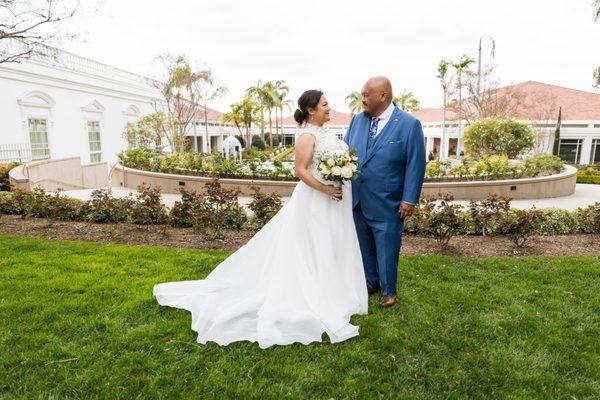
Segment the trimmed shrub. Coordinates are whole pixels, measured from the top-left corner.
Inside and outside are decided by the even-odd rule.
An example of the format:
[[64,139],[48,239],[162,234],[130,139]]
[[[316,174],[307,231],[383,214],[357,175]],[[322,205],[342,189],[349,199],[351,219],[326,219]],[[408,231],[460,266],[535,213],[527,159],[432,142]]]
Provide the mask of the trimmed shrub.
[[500,213],[508,211],[510,208],[510,202],[512,198],[505,196],[499,196],[494,193],[489,193],[487,199],[477,202],[471,200],[469,207],[469,214],[474,225],[475,233],[482,234],[483,236],[494,231],[497,226],[497,224]]
[[535,138],[535,134],[532,128],[528,125],[524,123],[516,121],[510,118],[505,119],[501,118],[484,118],[474,122],[466,128],[463,136],[465,148],[469,154],[477,158],[483,158],[491,156],[506,156],[510,158],[515,158],[520,154],[533,148]]
[[578,233],[580,228],[580,224],[577,215],[566,210],[557,208],[546,208],[539,211],[543,217],[536,226],[536,232],[540,235],[548,236],[549,235],[562,235]]
[[600,202],[596,202],[596,203],[585,208],[579,208],[574,212],[577,216],[579,223],[581,233],[593,233],[600,234]]
[[181,196],[181,200],[176,201],[170,212],[170,225],[176,227],[193,227],[193,209],[202,202],[203,195],[192,190],[183,189],[180,189]]
[[527,177],[528,176],[534,177],[537,176],[545,176],[550,175],[561,172],[564,165],[564,161],[559,158],[558,156],[546,154],[539,154],[528,157],[523,160]]
[[201,201],[193,206],[191,218],[193,228],[208,235],[212,238],[216,239],[221,238],[223,229],[241,229],[246,222],[246,215],[243,208],[239,204],[238,200],[239,190],[222,188],[220,183],[218,177],[214,176],[212,181],[206,184],[204,190]]
[[282,202],[281,197],[277,194],[262,194],[259,187],[252,187],[253,192],[252,201],[248,206],[254,213],[252,220],[252,228],[259,229],[271,220],[279,211],[282,207]]
[[536,228],[543,219],[543,214],[534,208],[527,210],[512,209],[507,212],[503,212],[500,216],[498,229],[500,233],[508,236],[517,247],[523,247],[527,240],[536,233]]
[[454,236],[460,231],[459,220],[459,211],[461,206],[449,203],[454,199],[452,195],[447,194],[439,196],[437,204],[427,210],[425,227],[427,234],[435,239],[439,246],[443,248],[447,247],[450,240]]
[[21,164],[19,163],[8,163],[6,164],[0,164],[0,191],[10,191],[10,187],[9,174],[8,176],[9,171],[19,165]]
[[16,202],[15,202],[13,197],[15,192],[6,192],[2,191],[0,194],[0,214],[11,215],[21,215],[21,210]]
[[90,200],[89,201],[89,211],[86,218],[91,222],[104,223],[115,223],[124,222],[128,220],[130,208],[132,202],[131,198],[117,199],[119,198],[113,198],[111,189],[99,189],[92,191]]
[[135,200],[130,203],[130,221],[138,226],[138,227],[154,225],[165,225],[168,220],[168,213],[161,201],[161,190],[159,186],[152,187],[148,184],[143,183],[138,186],[138,193]]
[[266,145],[262,138],[258,135],[254,135],[252,136],[251,147],[252,147],[256,148],[261,151],[264,151],[266,147]]

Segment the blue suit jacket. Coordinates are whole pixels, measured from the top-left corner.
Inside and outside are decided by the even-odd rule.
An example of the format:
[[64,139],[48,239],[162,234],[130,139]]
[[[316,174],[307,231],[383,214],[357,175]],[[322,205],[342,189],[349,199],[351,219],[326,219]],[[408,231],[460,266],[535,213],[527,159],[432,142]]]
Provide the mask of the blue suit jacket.
[[353,117],[344,140],[350,147],[357,149],[359,176],[352,183],[353,208],[360,202],[362,212],[366,218],[377,221],[400,221],[398,212],[401,201],[418,204],[425,173],[426,160],[424,138],[420,121],[411,115],[395,107],[390,119],[381,132],[377,135],[376,140],[368,152],[367,146],[370,123],[370,117],[363,113],[358,114]]

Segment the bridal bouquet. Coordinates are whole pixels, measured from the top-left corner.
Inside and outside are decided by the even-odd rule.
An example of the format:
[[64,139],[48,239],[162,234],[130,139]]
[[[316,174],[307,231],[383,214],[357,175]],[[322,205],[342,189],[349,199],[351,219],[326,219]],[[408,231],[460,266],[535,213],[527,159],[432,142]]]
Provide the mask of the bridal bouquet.
[[317,169],[322,179],[333,182],[340,185],[345,181],[354,179],[358,176],[357,165],[358,158],[355,149],[351,149],[350,151],[339,151],[325,152],[318,155],[318,162]]

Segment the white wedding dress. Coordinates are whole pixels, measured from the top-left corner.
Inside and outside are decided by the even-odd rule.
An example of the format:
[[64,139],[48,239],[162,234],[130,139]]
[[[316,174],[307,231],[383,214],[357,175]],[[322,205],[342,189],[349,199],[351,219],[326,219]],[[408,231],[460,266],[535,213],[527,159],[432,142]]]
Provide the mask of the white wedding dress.
[[[209,341],[223,345],[242,340],[257,342],[261,348],[298,342],[305,344],[321,341],[324,331],[332,343],[339,342],[358,335],[358,327],[349,323],[352,314],[367,314],[368,298],[360,251],[352,215],[350,183],[343,185],[343,200],[336,201],[300,181],[287,203],[251,240],[216,267],[204,280],[165,283],[154,286],[154,294],[159,304],[187,310],[192,313],[192,329],[198,333],[197,342],[204,344]],[[316,137],[315,153],[347,149],[347,145],[323,128],[309,125],[301,131]],[[312,174],[318,178],[315,155],[311,167]]]

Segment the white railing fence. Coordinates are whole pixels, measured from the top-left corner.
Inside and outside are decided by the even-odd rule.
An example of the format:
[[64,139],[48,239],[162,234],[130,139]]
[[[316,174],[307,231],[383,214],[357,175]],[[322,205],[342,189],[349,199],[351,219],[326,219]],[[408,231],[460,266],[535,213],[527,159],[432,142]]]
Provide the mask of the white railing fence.
[[32,154],[31,149],[28,145],[20,144],[0,144],[0,163],[21,162],[25,162],[32,161]]

